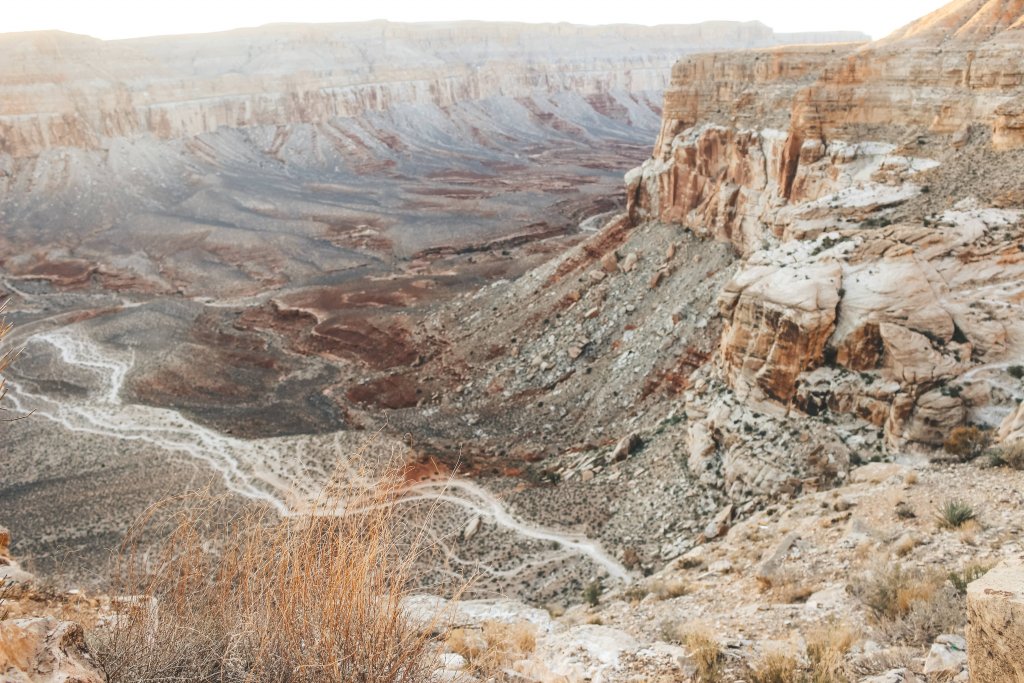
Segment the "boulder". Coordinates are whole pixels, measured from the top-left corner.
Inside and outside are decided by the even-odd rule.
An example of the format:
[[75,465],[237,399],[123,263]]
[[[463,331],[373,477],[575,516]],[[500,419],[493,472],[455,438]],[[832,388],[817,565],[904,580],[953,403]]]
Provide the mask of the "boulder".
[[630,433],[619,441],[611,455],[611,460],[617,462],[623,460],[636,451],[641,446],[642,442],[638,434],[634,433]]
[[1019,683],[1024,680],[1024,558],[1016,558],[1002,563],[982,577],[969,585],[967,599],[968,618],[967,635],[967,653],[971,680],[986,683]]
[[731,524],[734,510],[733,505],[729,504],[722,508],[708,524],[705,529],[704,534],[707,540],[711,540],[723,535],[727,532]]
[[958,635],[942,635],[937,638],[930,650],[925,662],[924,673],[930,680],[948,680],[956,677],[967,667],[966,639]]
[[51,618],[30,618],[0,621],[0,679],[5,683],[105,683],[106,677],[86,645],[83,629],[77,623],[57,621]]

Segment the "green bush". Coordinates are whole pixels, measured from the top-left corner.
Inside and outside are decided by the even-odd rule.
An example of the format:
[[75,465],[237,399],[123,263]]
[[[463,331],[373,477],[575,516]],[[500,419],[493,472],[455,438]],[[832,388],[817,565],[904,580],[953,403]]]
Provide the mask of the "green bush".
[[976,514],[972,507],[964,501],[958,500],[949,500],[940,506],[936,512],[936,517],[941,528],[950,529],[958,529],[965,525],[966,523],[976,519]]

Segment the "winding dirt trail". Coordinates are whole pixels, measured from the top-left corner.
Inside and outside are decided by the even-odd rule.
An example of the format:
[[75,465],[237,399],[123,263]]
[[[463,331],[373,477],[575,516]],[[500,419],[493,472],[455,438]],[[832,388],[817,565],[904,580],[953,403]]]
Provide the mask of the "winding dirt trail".
[[[92,376],[92,390],[87,398],[63,397],[57,398],[29,390],[23,383],[9,381],[9,399],[15,411],[34,413],[34,419],[47,419],[71,434],[86,433],[109,438],[141,441],[170,455],[185,455],[206,465],[221,476],[226,487],[240,496],[272,506],[284,516],[303,509],[308,501],[298,491],[310,491],[309,482],[273,473],[268,463],[295,461],[295,455],[313,444],[307,437],[244,440],[225,435],[192,421],[177,411],[127,403],[121,399],[123,384],[136,359],[132,353],[120,353],[100,346],[70,327],[56,329],[39,323],[32,325],[34,334],[24,328],[16,341],[30,352],[52,353],[66,369]],[[523,538],[551,542],[559,546],[550,553],[558,559],[568,554],[587,558],[616,580],[629,581],[631,573],[594,540],[587,537],[533,524],[516,517],[495,494],[467,479],[422,482],[411,486],[403,501],[433,501],[447,503],[487,519]]]

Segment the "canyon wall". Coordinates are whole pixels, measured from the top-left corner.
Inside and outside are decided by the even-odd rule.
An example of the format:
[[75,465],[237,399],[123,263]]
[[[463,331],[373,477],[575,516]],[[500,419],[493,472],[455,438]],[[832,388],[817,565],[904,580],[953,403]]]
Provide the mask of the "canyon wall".
[[1024,275],[1021,221],[1024,187],[1010,170],[1020,159],[1024,73],[1019,56],[1024,4],[1013,0],[959,0],[882,41],[867,45],[800,47],[687,57],[675,65],[653,158],[627,176],[632,222],[659,221],[683,226],[704,237],[731,243],[744,262],[718,300],[725,323],[720,342],[722,372],[730,387],[745,400],[766,409],[854,414],[884,430],[889,443],[941,445],[951,429],[968,421],[995,427],[1012,417],[1023,390],[1006,370],[1024,358],[1020,278]]
[[0,36],[0,151],[15,157],[32,156],[49,147],[99,147],[110,139],[148,133],[164,138],[192,136],[226,127],[315,123],[411,103],[447,107],[466,100],[527,97],[538,92],[567,91],[600,99],[610,91],[647,92],[664,90],[669,65],[682,53],[701,50],[744,48],[772,45],[785,40],[832,40],[852,38],[857,34],[775,34],[763,24],[718,22],[697,25],[661,27],[491,24],[473,22],[449,24],[397,24],[376,22],[338,25],[279,25],[204,36],[181,36],[109,42],[57,32]]

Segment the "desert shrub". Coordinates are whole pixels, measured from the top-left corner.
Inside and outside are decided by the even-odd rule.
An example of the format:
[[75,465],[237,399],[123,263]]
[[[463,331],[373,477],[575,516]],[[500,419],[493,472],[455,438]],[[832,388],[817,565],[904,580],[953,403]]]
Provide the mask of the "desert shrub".
[[758,584],[763,591],[769,592],[773,601],[782,604],[794,604],[803,603],[819,589],[818,585],[807,581],[806,577],[797,572],[784,571],[772,576],[763,576],[757,577]]
[[674,578],[656,579],[650,582],[649,587],[650,591],[658,600],[666,600],[682,596],[691,592],[692,588],[690,584],[684,579],[680,577],[672,577]]
[[797,660],[794,656],[780,652],[774,652],[764,655],[751,669],[750,676],[752,683],[800,683],[803,677],[799,673]]
[[592,607],[599,605],[601,595],[603,591],[603,584],[600,578],[590,581],[584,588],[583,593],[583,598],[586,603]]
[[[281,518],[266,508],[237,510],[237,502],[196,494],[157,506],[129,532],[116,569],[115,593],[132,597],[114,601],[114,618],[93,637],[99,659],[111,683],[170,681],[237,683],[253,681],[299,683],[426,681],[436,666],[435,641],[441,615],[411,616],[403,606],[418,551],[420,532],[405,526],[396,511],[397,487],[388,476],[376,487],[337,486],[305,514]],[[154,547],[142,543],[147,528],[170,513],[175,530]]]
[[846,673],[845,657],[857,640],[857,634],[849,628],[839,624],[826,624],[819,630],[807,636],[807,657],[810,671],[805,679],[807,683],[846,683],[849,679]]
[[485,621],[480,629],[454,629],[448,634],[446,645],[449,650],[463,656],[474,673],[486,678],[499,677],[505,669],[514,662],[528,657],[536,648],[536,627],[528,622],[509,623],[498,621]]
[[700,630],[695,630],[682,635],[682,643],[688,651],[691,662],[695,668],[696,679],[697,683],[717,683],[724,679],[724,655],[718,642],[707,632]]
[[976,513],[969,504],[961,500],[948,500],[938,507],[935,514],[940,527],[946,529],[959,529],[969,522],[976,519]]
[[991,443],[991,432],[974,426],[963,426],[953,429],[943,443],[943,447],[945,451],[963,461],[973,460],[982,455]]
[[964,624],[966,608],[963,599],[942,573],[907,570],[897,563],[881,563],[872,570],[852,580],[847,589],[869,609],[880,632],[889,640],[903,644],[923,646],[929,644],[939,635],[957,631]]
[[994,466],[1008,467],[1018,470],[1024,470],[1024,439],[1005,444],[990,451],[990,463]]
[[1024,366],[1019,365],[1015,365],[1008,368],[1008,373],[1013,377],[1017,379],[1024,379]]
[[895,669],[910,668],[914,665],[919,656],[917,648],[900,647],[882,650],[861,655],[853,659],[849,666],[850,673],[858,680],[867,677],[876,676]]
[[991,569],[991,565],[976,563],[970,563],[960,571],[953,571],[948,574],[948,579],[959,596],[965,597],[967,593],[967,588],[969,584],[982,577]]

